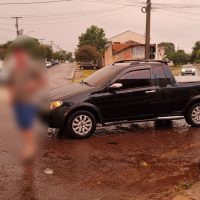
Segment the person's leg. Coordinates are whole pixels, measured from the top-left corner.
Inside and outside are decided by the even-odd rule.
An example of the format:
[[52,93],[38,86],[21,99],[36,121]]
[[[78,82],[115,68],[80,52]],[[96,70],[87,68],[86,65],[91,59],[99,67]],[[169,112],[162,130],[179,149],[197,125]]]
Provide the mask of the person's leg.
[[26,160],[31,160],[35,158],[37,151],[37,141],[36,141],[37,139],[35,134],[33,130],[22,130],[21,132],[23,140],[23,146],[21,155],[21,159],[25,161]]
[[33,128],[33,124],[35,120],[36,116],[36,109],[33,105],[29,104],[28,104],[19,103],[15,104],[15,115],[17,124],[19,128],[19,131],[22,137],[23,143],[21,157],[22,161],[31,160],[35,157],[37,149],[37,146],[36,135]]

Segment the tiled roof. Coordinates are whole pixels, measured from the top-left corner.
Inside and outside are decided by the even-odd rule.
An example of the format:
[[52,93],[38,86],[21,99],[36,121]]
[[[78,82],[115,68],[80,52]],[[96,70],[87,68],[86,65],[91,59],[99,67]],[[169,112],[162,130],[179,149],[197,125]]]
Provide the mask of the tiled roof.
[[118,43],[120,44],[114,43],[112,46],[113,52],[116,53],[120,52],[132,46],[132,44],[128,44],[122,43],[123,44]]

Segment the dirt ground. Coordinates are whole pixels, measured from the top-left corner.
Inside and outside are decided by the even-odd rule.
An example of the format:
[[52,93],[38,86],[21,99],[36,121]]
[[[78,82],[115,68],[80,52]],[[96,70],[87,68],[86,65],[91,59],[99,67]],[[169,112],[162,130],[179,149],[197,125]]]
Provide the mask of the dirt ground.
[[[35,199],[40,200],[54,199],[71,200],[91,200],[96,199],[103,200],[107,199],[112,200],[118,199],[127,200],[138,199],[143,200],[152,199],[169,200],[173,198],[176,194],[189,188],[199,180],[200,136],[199,129],[187,127],[184,121],[180,121],[172,124],[156,124],[152,123],[128,124],[119,126],[103,127],[99,127],[95,135],[85,140],[75,140],[68,138],[58,138],[54,137],[45,139],[41,154],[31,169],[23,168],[19,163],[14,160],[4,146],[0,137],[0,158],[1,162],[0,179],[0,186],[1,190],[0,197],[1,200]],[[54,173],[50,175],[43,173],[46,168],[52,169]]]

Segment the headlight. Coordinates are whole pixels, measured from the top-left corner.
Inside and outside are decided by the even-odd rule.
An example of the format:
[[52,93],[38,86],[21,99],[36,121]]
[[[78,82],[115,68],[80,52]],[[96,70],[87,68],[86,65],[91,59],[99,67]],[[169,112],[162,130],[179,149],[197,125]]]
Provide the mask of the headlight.
[[182,69],[182,72],[185,72],[185,69]]
[[192,72],[195,72],[195,69],[192,69]]
[[50,109],[54,109],[61,106],[63,103],[62,101],[51,101],[50,108]]

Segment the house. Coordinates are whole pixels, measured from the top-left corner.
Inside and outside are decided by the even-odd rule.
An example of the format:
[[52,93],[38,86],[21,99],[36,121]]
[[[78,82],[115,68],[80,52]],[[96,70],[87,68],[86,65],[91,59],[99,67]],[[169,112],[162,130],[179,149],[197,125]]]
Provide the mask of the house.
[[161,59],[165,58],[165,47],[160,45],[157,45],[157,59],[159,60],[163,60]]
[[[113,63],[117,61],[124,60],[140,60],[145,58],[145,35],[142,35],[129,30],[125,32],[124,32],[109,39],[109,40],[106,51],[105,52],[104,58],[105,60],[105,66]],[[151,44],[151,46],[152,54],[156,54],[156,44]]]

